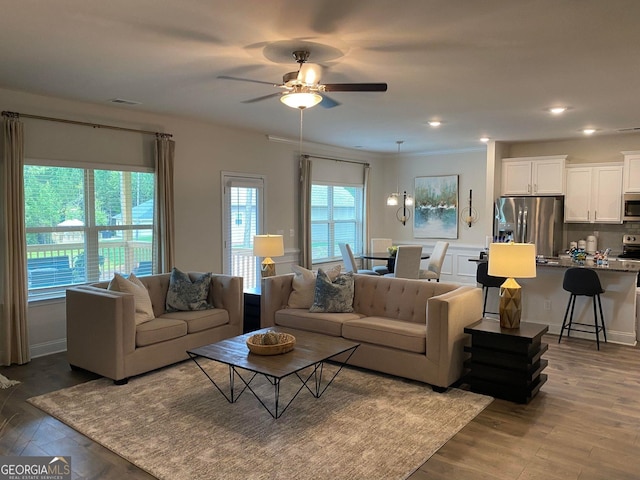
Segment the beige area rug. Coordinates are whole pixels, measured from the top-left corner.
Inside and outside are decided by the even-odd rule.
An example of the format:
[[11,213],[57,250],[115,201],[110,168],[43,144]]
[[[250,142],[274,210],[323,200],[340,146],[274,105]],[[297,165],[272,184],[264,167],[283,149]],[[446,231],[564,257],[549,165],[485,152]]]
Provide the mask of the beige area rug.
[[[125,386],[115,386],[111,380],[101,379],[29,399],[29,402],[160,479],[172,480],[237,479],[405,479],[490,403],[493,398],[455,389],[439,395],[428,386],[357,369],[345,368],[318,400],[304,389],[279,419],[275,420],[247,390],[235,404],[228,403],[193,362],[189,361],[133,379]],[[228,367],[210,361],[204,368],[218,379],[228,379]],[[283,391],[297,383],[293,377],[282,381]],[[291,391],[284,391],[283,398],[291,395]],[[263,388],[271,387],[263,380]]]

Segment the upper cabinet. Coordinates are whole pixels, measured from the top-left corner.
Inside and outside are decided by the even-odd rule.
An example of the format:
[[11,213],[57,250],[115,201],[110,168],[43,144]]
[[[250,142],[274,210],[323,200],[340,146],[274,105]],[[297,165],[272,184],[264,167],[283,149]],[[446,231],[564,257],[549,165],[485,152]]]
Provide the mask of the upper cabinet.
[[506,158],[502,160],[502,176],[501,189],[502,195],[560,195],[564,193],[566,155],[556,156],[524,157],[520,158]]
[[620,153],[624,154],[624,168],[623,191],[625,193],[640,193],[640,151],[624,151]]
[[623,166],[619,164],[602,164],[584,165],[569,166],[566,170],[565,203],[565,214],[564,221],[568,223],[574,222],[579,223],[622,223],[622,192]]

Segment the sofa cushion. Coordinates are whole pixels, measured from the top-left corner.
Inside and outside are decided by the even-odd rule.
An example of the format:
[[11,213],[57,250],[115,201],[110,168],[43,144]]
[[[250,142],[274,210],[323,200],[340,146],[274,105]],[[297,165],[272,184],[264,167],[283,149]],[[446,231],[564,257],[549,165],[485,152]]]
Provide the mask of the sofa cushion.
[[152,320],[138,325],[136,329],[136,347],[141,347],[169,340],[187,335],[187,326],[186,322],[180,320],[167,318],[156,318]]
[[[292,282],[292,290],[289,297],[288,304],[289,308],[310,308],[314,302],[314,298],[316,285],[316,272],[307,269],[297,265],[293,265],[291,270],[295,273]],[[337,265],[329,269],[324,271],[332,281],[340,274],[341,265]]]
[[278,310],[275,314],[275,324],[280,326],[292,328],[335,336],[342,336],[342,326],[346,321],[358,319],[363,316],[357,313],[312,313],[305,309],[287,309]]
[[148,291],[142,283],[132,272],[128,279],[115,272],[114,277],[108,285],[107,289],[109,290],[132,294],[134,296],[135,312],[135,321],[136,325],[149,321],[155,318],[151,301]]
[[342,330],[342,336],[350,340],[363,342],[419,353],[426,353],[426,324],[421,325],[411,322],[391,319],[384,317],[364,317],[360,319],[351,320],[344,322]]
[[317,275],[314,302],[308,311],[319,313],[348,313],[353,312],[354,284],[353,274],[351,272],[337,276],[333,281],[328,276],[322,269],[319,269]]
[[208,309],[210,310],[192,311],[187,311],[169,312],[163,315],[159,318],[165,318],[179,320],[185,322],[187,325],[187,333],[191,334],[197,332],[223,325],[229,323],[229,314],[227,310],[223,309]]
[[211,273],[206,273],[196,278],[192,281],[188,274],[181,271],[174,267],[171,272],[169,285],[166,298],[166,312],[185,311],[196,311],[209,309],[213,306],[207,302],[211,280]]

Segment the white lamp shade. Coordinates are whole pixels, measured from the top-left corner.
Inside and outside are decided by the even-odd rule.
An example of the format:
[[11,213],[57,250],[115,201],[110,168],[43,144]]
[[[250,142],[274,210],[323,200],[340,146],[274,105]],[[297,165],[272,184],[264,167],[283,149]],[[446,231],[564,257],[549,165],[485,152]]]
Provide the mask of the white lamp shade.
[[316,93],[306,92],[294,92],[285,94],[280,97],[281,102],[288,106],[293,108],[297,108],[301,109],[310,108],[316,105],[322,101],[322,96]]
[[532,278],[536,276],[536,251],[535,244],[521,243],[512,243],[491,243],[489,247],[489,251],[488,274],[492,276],[512,278]]
[[392,193],[387,197],[386,204],[389,206],[397,206],[398,204],[398,194],[396,193]]
[[283,256],[284,254],[283,235],[268,235],[258,235],[254,236],[253,253],[255,256],[262,257],[272,257]]

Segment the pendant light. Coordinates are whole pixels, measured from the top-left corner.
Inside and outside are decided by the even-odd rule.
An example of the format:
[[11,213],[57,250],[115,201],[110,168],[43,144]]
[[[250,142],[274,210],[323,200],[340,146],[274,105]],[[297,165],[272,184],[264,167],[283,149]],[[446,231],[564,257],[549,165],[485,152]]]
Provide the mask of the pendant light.
[[[388,196],[386,202],[388,206],[398,206],[402,200],[402,205],[396,213],[396,217],[404,226],[411,216],[411,210],[407,208],[413,205],[414,201],[413,197],[405,190],[400,195],[398,175],[397,176],[397,186],[396,191]],[[402,140],[396,141],[398,148],[398,152],[397,161],[399,161],[401,145],[405,142]],[[397,165],[396,170],[397,172]]]

